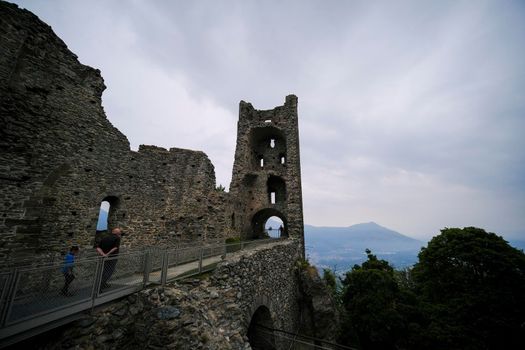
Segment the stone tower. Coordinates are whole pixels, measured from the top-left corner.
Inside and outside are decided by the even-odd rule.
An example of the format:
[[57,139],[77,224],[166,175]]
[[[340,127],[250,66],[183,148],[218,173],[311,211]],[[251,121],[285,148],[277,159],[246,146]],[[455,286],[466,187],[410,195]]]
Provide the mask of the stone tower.
[[300,239],[304,243],[301,179],[297,105],[298,98],[292,94],[286,97],[284,106],[279,106],[271,110],[257,110],[249,103],[240,101],[236,150],[230,192],[234,201],[231,217],[231,225],[237,232],[241,232],[241,238],[258,238],[264,236],[264,225],[268,218],[275,216],[280,218],[284,224],[283,236]]

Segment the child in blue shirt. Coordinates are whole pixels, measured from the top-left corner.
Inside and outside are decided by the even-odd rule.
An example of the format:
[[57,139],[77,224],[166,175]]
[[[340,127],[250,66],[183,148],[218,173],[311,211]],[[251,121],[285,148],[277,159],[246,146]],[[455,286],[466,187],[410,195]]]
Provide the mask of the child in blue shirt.
[[62,269],[64,276],[65,282],[64,287],[60,290],[60,294],[67,296],[72,296],[68,289],[70,284],[75,278],[73,273],[73,269],[75,258],[79,251],[79,246],[72,246],[67,254],[64,259],[64,265]]

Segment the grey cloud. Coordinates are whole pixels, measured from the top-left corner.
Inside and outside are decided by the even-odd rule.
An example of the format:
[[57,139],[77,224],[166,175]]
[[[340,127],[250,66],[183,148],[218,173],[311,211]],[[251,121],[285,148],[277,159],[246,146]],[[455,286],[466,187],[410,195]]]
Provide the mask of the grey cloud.
[[440,1],[432,2],[410,1],[327,1],[197,1],[133,1],[125,4],[113,1],[35,3],[19,1],[51,25],[84,63],[100,68],[108,86],[103,99],[109,119],[127,135],[134,146],[143,143],[200,149],[208,153],[216,167],[218,183],[228,184],[231,174],[238,100],[246,99],[262,110],[281,104],[285,95],[292,93],[299,95],[299,105],[305,215],[308,224],[341,225],[373,220],[403,232],[427,237],[444,226],[477,225],[505,234],[520,232],[525,237],[525,190],[525,142],[522,136],[525,125],[525,60],[525,5],[519,1]]

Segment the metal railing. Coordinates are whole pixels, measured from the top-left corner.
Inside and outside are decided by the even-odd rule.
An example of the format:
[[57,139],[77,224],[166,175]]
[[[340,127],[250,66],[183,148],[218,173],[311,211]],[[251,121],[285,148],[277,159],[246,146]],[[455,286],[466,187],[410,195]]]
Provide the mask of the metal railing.
[[139,251],[133,251],[106,258],[97,257],[75,260],[72,274],[66,273],[63,263],[52,263],[39,266],[29,266],[14,268],[9,271],[0,272],[0,345],[7,339],[30,330],[50,323],[138,291],[152,284],[162,284],[182,278],[213,270],[217,264],[228,255],[241,250],[246,250],[264,244],[278,241],[281,239],[266,239],[218,245],[190,247],[181,249],[174,248],[170,249],[149,248]]

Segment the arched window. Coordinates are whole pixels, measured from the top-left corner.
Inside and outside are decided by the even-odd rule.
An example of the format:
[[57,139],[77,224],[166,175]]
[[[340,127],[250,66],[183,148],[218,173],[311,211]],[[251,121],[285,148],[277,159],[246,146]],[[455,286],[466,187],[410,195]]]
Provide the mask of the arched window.
[[126,213],[118,209],[120,202],[118,197],[112,196],[107,196],[101,201],[99,209],[99,213],[97,221],[97,227],[95,237],[95,243],[99,241],[104,235],[114,228],[118,227],[121,221],[125,220]]
[[107,200],[103,200],[105,201],[102,201],[100,206],[98,219],[97,226],[97,231],[104,231],[108,229],[108,219],[109,211],[111,206],[109,202]]

